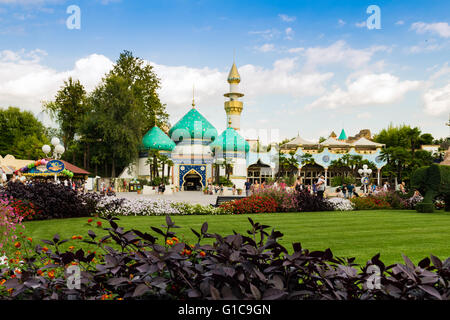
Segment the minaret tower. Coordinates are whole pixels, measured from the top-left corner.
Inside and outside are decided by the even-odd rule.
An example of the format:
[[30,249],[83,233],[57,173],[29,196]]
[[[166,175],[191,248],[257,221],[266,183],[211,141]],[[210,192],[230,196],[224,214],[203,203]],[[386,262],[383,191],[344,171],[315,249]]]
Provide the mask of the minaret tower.
[[227,127],[230,127],[238,131],[240,130],[240,121],[241,113],[243,109],[243,102],[238,100],[245,95],[239,92],[239,84],[241,80],[236,66],[234,61],[227,80],[230,85],[230,92],[225,94],[225,98],[226,96],[230,100],[225,102],[225,110],[227,115],[226,124]]

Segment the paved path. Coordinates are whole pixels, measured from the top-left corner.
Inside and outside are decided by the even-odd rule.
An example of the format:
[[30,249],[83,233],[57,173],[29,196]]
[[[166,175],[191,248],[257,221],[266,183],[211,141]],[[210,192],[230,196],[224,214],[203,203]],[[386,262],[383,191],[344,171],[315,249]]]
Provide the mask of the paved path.
[[136,192],[122,193],[117,193],[117,197],[122,198],[132,199],[141,198],[147,198],[164,199],[173,201],[178,202],[186,202],[194,204],[200,204],[204,205],[215,204],[216,202],[217,195],[206,195],[202,193],[204,192],[198,191],[186,191],[182,192],[178,192],[174,194],[166,195],[151,195],[137,194]]

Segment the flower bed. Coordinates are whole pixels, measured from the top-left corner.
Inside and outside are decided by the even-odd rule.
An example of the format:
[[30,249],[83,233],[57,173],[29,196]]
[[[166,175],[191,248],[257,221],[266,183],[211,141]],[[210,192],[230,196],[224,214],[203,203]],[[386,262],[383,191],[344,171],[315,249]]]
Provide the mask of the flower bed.
[[[450,298],[450,259],[443,261],[434,256],[421,260],[417,266],[408,258],[404,256],[404,262],[387,266],[381,261],[379,253],[363,265],[356,265],[353,258],[336,258],[330,249],[322,251],[310,251],[302,247],[300,243],[292,243],[292,253],[279,243],[282,233],[250,220],[251,226],[245,235],[237,233],[230,235],[209,234],[207,222],[198,230],[192,230],[197,237],[196,243],[187,243],[177,237],[173,229],[177,227],[168,215],[163,229],[151,227],[153,234],[136,230],[124,230],[111,218],[107,219],[109,223],[108,235],[99,239],[93,230],[81,241],[82,236],[75,236],[70,239],[61,239],[57,234],[50,240],[43,240],[45,246],[34,243],[33,239],[24,237],[15,243],[16,248],[22,250],[9,257],[0,257],[0,300],[66,300],[70,299],[87,300],[201,300],[206,299],[225,300],[358,300],[441,300]],[[67,267],[81,266],[83,279],[76,289],[67,287]],[[90,252],[76,249],[76,241],[86,242],[96,246],[96,251]],[[60,250],[61,244],[75,240],[66,252]],[[205,238],[213,239],[214,244],[202,244]],[[377,270],[378,281],[374,281],[374,270]],[[104,245],[108,242],[113,242],[116,246]]]
[[278,203],[275,199],[268,197],[262,197],[258,195],[252,195],[252,196],[245,198],[224,203],[220,206],[225,212],[229,212],[233,214],[259,213],[272,213],[277,212]]
[[330,198],[325,201],[329,202],[331,204],[335,211],[350,211],[354,210],[354,206],[352,202],[350,200],[336,197],[337,198]]

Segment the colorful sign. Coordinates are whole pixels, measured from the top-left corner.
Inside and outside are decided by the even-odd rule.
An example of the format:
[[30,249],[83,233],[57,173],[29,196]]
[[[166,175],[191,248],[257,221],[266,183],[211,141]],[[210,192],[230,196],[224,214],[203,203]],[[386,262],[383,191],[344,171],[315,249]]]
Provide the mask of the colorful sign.
[[52,160],[47,163],[47,170],[53,173],[57,173],[62,172],[65,168],[64,164],[62,161],[56,160]]
[[369,184],[369,177],[364,177],[361,179],[361,183],[366,185]]

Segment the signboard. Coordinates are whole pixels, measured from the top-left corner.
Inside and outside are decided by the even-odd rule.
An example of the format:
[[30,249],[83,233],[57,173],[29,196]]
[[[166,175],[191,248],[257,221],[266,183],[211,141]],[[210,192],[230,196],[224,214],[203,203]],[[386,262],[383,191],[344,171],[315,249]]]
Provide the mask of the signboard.
[[52,160],[47,163],[47,170],[52,173],[57,173],[62,172],[65,168],[64,164],[62,161],[58,160]]
[[364,177],[362,178],[361,179],[361,183],[366,185],[369,184],[369,178],[368,177]]

